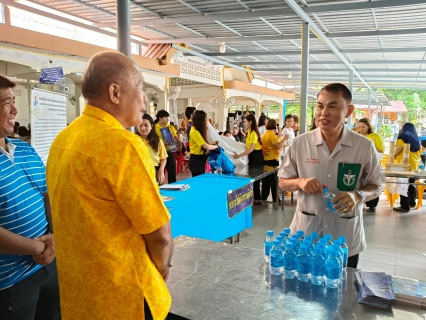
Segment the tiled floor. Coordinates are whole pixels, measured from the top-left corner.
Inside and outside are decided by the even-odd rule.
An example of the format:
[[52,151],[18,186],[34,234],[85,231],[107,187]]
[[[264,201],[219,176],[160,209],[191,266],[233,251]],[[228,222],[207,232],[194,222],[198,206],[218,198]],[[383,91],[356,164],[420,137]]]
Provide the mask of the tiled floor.
[[[359,268],[372,271],[382,271],[393,275],[426,280],[426,256],[421,255],[426,252],[426,205],[417,210],[412,210],[408,213],[399,213],[392,210],[384,195],[382,195],[376,213],[371,213],[366,210],[364,212],[364,225],[367,243],[367,249],[360,254]],[[254,207],[253,216],[253,228],[241,232],[240,246],[262,249],[266,230],[270,229],[278,232],[289,226],[292,220],[297,199],[293,205],[290,204],[290,198],[286,198],[284,211],[272,209],[272,204],[264,204]],[[189,178],[190,174],[178,174],[178,180]]]

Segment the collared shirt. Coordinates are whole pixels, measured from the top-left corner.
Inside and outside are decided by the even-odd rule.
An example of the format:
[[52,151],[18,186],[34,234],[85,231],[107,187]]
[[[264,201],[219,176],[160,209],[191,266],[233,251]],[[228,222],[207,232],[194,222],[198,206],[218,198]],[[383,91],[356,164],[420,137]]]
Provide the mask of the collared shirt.
[[204,139],[201,134],[195,127],[191,127],[190,134],[190,154],[198,155],[202,155],[205,154],[205,153],[202,146],[206,143],[207,143]]
[[[323,184],[328,186],[330,191],[337,195],[343,192],[337,189],[339,163],[360,164],[361,166],[359,177],[356,184],[355,190],[359,190],[370,184],[376,185],[382,188],[385,180],[376,151],[371,141],[360,135],[344,127],[341,138],[331,154],[325,142],[320,129],[314,130],[295,138],[286,155],[278,174],[279,178],[316,178]],[[359,203],[352,212],[347,214],[353,218],[340,218],[339,214],[331,212],[324,203],[322,195],[311,195],[299,189],[296,210],[291,226],[292,234],[298,230],[304,230],[306,235],[314,231],[321,236],[329,233],[335,238],[342,236],[346,236],[349,249],[349,256],[355,255],[366,248],[366,244],[363,223],[363,203]],[[301,212],[310,213],[308,215]]]
[[[44,194],[47,190],[46,186],[45,171],[44,164],[34,149],[27,143],[20,140],[5,138],[7,146],[7,151],[0,147],[0,227],[27,238],[35,238],[47,234],[47,222],[44,204]],[[29,276],[41,268],[42,266],[35,263],[32,256],[26,255],[22,255],[0,254],[0,290],[10,287]]]
[[143,236],[158,229],[170,220],[170,216],[162,201],[155,178],[155,170],[147,149],[138,136],[124,129],[117,119],[101,109],[87,105],[81,117],[79,117],[57,136],[51,148],[47,165],[47,181],[49,188],[55,234],[58,274],[60,285],[61,311],[63,319],[144,319],[144,300],[145,298],[155,319],[164,319],[169,311],[171,300],[167,287],[150,256]]
[[246,142],[246,148],[249,149],[251,144],[253,144],[255,145],[254,150],[260,150],[262,149],[262,145],[259,142],[257,133],[254,131],[249,130],[247,131]]
[[158,149],[156,152],[149,143],[149,141],[144,139],[145,138],[140,137],[142,141],[146,146],[149,152],[151,158],[153,162],[154,166],[159,166],[160,162],[160,160],[166,159],[168,157],[166,149],[162,140],[159,140]]
[[263,136],[262,137],[262,142],[264,155],[264,159],[265,161],[272,160],[278,160],[280,152],[275,146],[275,144],[279,142],[279,139],[275,133],[274,130],[267,130]]
[[[168,128],[173,139],[174,136],[175,138],[177,137],[177,133],[175,128],[169,124],[164,125],[166,126],[161,126],[158,122],[155,126],[155,131],[158,137],[164,142],[164,139],[162,134],[160,130],[162,128]],[[170,151],[170,147],[166,145],[165,146],[167,151]]]

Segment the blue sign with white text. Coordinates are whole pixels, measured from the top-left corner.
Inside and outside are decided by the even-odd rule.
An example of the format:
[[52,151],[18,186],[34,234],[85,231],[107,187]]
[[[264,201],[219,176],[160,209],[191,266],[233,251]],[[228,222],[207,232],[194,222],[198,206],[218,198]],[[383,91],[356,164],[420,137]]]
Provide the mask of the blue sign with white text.
[[45,84],[54,84],[60,79],[64,78],[63,70],[62,67],[53,67],[51,68],[43,68],[41,71],[39,78],[40,83]]

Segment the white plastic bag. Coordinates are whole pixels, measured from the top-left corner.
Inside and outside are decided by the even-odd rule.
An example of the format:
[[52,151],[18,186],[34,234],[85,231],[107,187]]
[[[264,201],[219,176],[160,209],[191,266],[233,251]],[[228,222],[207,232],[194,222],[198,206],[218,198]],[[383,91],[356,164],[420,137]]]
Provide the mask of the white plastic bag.
[[[408,178],[402,178],[390,177],[392,178],[388,178],[385,187],[388,191],[389,193],[402,195],[408,197]],[[398,183],[393,183],[393,182],[397,182]]]
[[219,146],[222,147],[226,154],[231,160],[235,165],[241,164],[246,165],[248,164],[248,158],[249,157],[245,156],[238,159],[233,159],[234,153],[240,154],[244,152],[246,148],[244,144],[236,141],[230,137],[220,136],[210,123],[208,121],[207,126],[207,138],[208,142],[219,141]]

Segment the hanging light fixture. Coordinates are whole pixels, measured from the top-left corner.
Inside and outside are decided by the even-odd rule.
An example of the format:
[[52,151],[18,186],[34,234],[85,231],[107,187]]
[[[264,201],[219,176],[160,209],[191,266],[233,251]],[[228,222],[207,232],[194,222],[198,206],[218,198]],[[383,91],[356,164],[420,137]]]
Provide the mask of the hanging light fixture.
[[226,49],[225,42],[221,42],[220,49],[219,48],[220,53],[225,53]]

